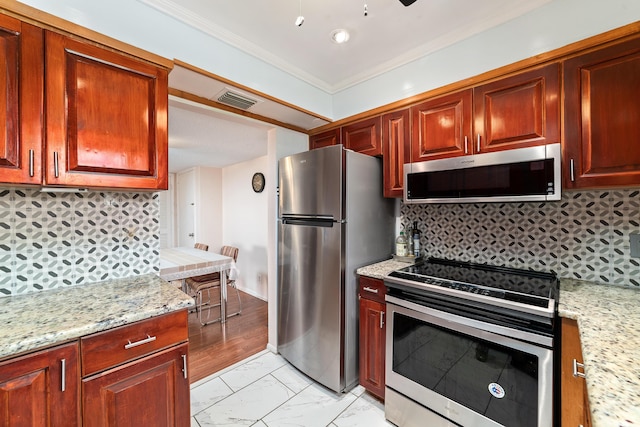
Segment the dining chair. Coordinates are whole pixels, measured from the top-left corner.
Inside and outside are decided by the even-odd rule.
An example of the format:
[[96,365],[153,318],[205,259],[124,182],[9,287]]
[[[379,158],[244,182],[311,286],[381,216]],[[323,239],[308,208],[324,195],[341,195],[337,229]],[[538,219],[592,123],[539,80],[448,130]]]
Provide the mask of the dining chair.
[[[208,324],[217,322],[222,320],[221,316],[213,320],[209,320],[210,310],[216,307],[220,307],[226,301],[222,301],[222,293],[220,276],[220,272],[217,272],[186,279],[186,286],[190,294],[195,294],[196,302],[196,309],[200,323],[204,326]],[[235,290],[238,301],[239,307],[238,311],[230,314],[226,312],[225,320],[230,317],[241,314],[242,310],[241,298],[235,282],[235,278],[227,277],[227,286]],[[220,252],[222,255],[232,257],[236,263],[239,251],[237,247],[228,246],[223,246]],[[220,303],[211,304],[211,292],[217,289],[220,293]],[[206,306],[207,312],[207,319],[203,322],[202,311]],[[204,294],[207,293],[207,300],[204,302]]]

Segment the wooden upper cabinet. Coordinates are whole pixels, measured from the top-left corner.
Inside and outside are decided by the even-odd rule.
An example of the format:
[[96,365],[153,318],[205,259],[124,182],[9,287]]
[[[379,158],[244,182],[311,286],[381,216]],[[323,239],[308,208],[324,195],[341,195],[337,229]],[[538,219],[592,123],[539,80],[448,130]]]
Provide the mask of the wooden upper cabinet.
[[410,110],[405,109],[383,115],[382,120],[383,173],[384,187],[384,197],[402,197],[404,186],[404,164],[411,162],[411,147]]
[[46,32],[46,135],[45,184],[81,187],[146,189],[167,189],[168,182],[167,169],[168,144],[167,138],[168,76],[167,70],[110,50],[53,32]]
[[345,148],[364,154],[374,156],[378,156],[382,155],[383,151],[381,139],[382,133],[382,119],[380,115],[379,116],[364,120],[342,127],[341,137]]
[[0,15],[0,59],[2,66],[0,73],[0,122],[5,126],[0,136],[0,182],[20,184],[40,184],[42,179],[41,165],[43,129],[43,103],[44,89],[43,42],[41,29],[4,15]]
[[341,135],[340,128],[335,128],[309,137],[309,150],[340,144],[341,142]]
[[524,72],[473,88],[474,136],[474,153],[512,149],[560,142],[560,65],[556,63],[540,68]]
[[560,142],[560,70],[558,64],[552,64],[544,67],[524,72],[470,89],[429,100],[412,107],[412,146],[411,161],[415,162],[546,144]]
[[412,132],[411,141],[411,162],[418,162],[470,154],[470,140],[472,133],[472,92],[470,89],[426,101],[411,107]]
[[565,186],[569,188],[589,188],[633,185],[640,185],[640,127],[637,122],[640,115],[640,38],[607,47],[572,58],[564,62],[565,114],[564,167]]

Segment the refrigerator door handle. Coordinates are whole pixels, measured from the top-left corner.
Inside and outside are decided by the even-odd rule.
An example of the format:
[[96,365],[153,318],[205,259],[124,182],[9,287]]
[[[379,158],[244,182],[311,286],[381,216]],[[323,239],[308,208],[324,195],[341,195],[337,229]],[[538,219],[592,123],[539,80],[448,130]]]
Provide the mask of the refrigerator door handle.
[[318,227],[325,227],[329,228],[333,227],[336,222],[332,219],[317,218],[311,219],[287,218],[283,218],[282,221],[283,224],[292,225],[296,225]]

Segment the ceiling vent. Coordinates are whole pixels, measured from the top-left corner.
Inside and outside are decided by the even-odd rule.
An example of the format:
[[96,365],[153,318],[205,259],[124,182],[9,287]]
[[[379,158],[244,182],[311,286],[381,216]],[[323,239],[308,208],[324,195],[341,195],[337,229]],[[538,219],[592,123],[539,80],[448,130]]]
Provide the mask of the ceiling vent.
[[258,101],[245,96],[238,93],[227,90],[219,96],[218,96],[217,100],[222,103],[244,110],[248,109],[257,103]]

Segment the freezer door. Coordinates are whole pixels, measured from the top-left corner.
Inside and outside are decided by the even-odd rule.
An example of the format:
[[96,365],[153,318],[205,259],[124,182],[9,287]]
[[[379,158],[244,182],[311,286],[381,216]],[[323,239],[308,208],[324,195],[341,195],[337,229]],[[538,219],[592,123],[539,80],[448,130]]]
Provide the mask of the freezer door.
[[344,297],[342,259],[342,224],[333,222],[317,223],[307,223],[293,220],[279,222],[278,288],[278,350],[284,358],[300,370],[320,383],[336,391],[341,391],[345,388],[343,370],[343,305]]
[[343,197],[343,146],[338,145],[296,154],[283,158],[279,162],[279,211],[280,217],[292,215],[330,217],[336,219],[343,219],[342,201]]

